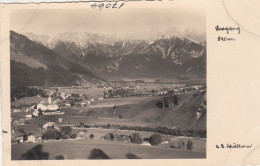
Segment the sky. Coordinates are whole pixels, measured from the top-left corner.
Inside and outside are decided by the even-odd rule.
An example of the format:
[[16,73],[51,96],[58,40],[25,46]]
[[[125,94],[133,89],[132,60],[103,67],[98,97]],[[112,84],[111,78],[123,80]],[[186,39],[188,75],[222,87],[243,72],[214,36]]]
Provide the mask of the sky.
[[198,8],[128,8],[117,10],[107,10],[105,9],[101,11],[90,9],[84,9],[20,9],[11,11],[10,29],[23,34],[31,32],[39,35],[44,34],[53,35],[64,32],[79,32],[100,33],[104,34],[111,33],[122,33],[131,32],[149,29],[168,28],[170,27],[194,29],[204,33],[206,26],[205,11]]

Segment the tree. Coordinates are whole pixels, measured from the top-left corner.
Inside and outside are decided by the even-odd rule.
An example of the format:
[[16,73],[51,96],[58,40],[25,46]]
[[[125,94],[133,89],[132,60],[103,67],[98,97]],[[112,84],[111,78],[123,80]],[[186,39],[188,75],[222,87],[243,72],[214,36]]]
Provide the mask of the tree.
[[109,140],[114,140],[115,137],[113,133],[107,133],[104,137],[104,139]]
[[18,129],[18,131],[24,134],[26,134],[25,130],[23,128],[19,128],[21,129]]
[[187,144],[187,148],[186,146],[187,150],[192,150],[193,148],[193,142],[190,140],[188,140]]
[[106,92],[105,90],[103,93],[103,97],[105,100],[108,94],[107,90]]
[[65,139],[71,138],[72,134],[72,128],[69,126],[63,126],[65,127],[60,127],[60,131],[62,135],[62,138]]
[[89,159],[110,159],[110,157],[100,149],[92,149],[92,150],[88,158]]
[[83,128],[85,124],[82,122],[80,122],[80,127]]
[[77,138],[77,134],[75,133],[74,132],[71,136],[71,138],[75,138],[73,139]]
[[73,101],[70,102],[71,107],[75,106],[75,102]]
[[139,134],[140,133],[133,133],[131,137],[130,136],[131,143],[141,144],[142,143],[142,139]]
[[90,139],[93,139],[94,138],[94,134],[90,134]]
[[162,136],[161,135],[156,133],[157,134],[153,134],[153,135],[149,137],[149,143],[152,145],[158,145],[162,143]]
[[43,134],[42,138],[45,140],[53,139],[57,140],[61,138],[62,138],[62,136],[61,132],[55,129],[51,128],[50,128]]
[[178,144],[178,149],[184,149],[185,147],[185,143],[182,141],[181,140]]
[[173,101],[176,107],[177,106],[179,105],[179,99],[177,95],[174,95],[173,97]]
[[168,98],[164,97],[162,102],[163,106],[163,110],[165,108],[169,108],[169,105]]
[[108,129],[110,129],[111,125],[109,122],[106,127]]

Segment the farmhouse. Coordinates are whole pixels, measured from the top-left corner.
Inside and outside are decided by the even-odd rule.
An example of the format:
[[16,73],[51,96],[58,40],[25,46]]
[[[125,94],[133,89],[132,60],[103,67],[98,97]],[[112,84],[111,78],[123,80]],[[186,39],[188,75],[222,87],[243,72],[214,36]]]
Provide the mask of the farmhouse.
[[46,130],[51,127],[52,128],[56,127],[55,126],[55,122],[48,122],[42,126],[44,130],[45,129]]
[[81,107],[86,106],[88,104],[86,103],[80,103]]
[[32,110],[36,108],[37,106],[36,105],[32,105],[30,108],[30,110]]
[[58,118],[58,122],[60,123],[64,121],[63,120],[62,118]]
[[168,144],[170,142],[168,141],[164,141],[160,144]]
[[70,103],[66,103],[65,106],[70,107],[72,105]]
[[131,142],[130,137],[126,135],[121,134],[123,135],[121,135],[117,136],[116,140],[117,138],[117,141],[127,142]]
[[60,95],[60,96],[62,99],[66,99],[66,95],[63,91]]
[[33,113],[32,112],[33,116],[38,117],[39,116],[39,112],[36,108]]
[[87,133],[87,130],[79,130],[78,133],[79,134],[81,135]]
[[148,142],[142,142],[142,144],[140,145],[150,146],[152,145]]
[[47,106],[41,103],[40,102],[37,106],[37,110],[42,109],[40,110],[44,111],[48,109]]
[[67,94],[69,95],[66,95],[66,99],[67,98],[71,97],[71,94]]
[[26,115],[25,116],[26,119],[31,119],[32,117],[32,115],[30,114]]
[[29,135],[27,141],[30,142],[35,143],[36,142],[40,142],[42,139],[42,135],[39,133],[34,133],[36,134]]
[[59,106],[55,104],[50,104],[52,105],[47,105],[47,109],[53,111],[60,109],[59,108]]
[[12,136],[15,140],[17,143],[23,143],[24,141],[24,137],[26,136],[25,133],[23,133],[19,131],[14,131],[12,135]]
[[21,110],[19,109],[14,109],[13,111],[14,113],[21,112]]

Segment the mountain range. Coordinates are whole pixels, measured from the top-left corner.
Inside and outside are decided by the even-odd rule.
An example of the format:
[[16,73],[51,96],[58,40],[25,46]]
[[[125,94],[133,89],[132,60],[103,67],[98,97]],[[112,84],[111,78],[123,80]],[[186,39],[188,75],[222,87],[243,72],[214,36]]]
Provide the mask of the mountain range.
[[[85,33],[69,32],[60,34],[54,37],[46,35],[36,35],[32,33],[24,35],[11,31],[10,34],[11,60],[11,74],[12,84],[19,84],[18,75],[19,72],[27,73],[26,80],[22,84],[37,85],[40,83],[46,85],[66,85],[86,83],[91,84],[104,83],[106,79],[113,78],[156,78],[160,77],[175,78],[181,78],[185,77],[192,78],[206,78],[206,41],[197,42],[186,38],[174,36],[170,37],[164,35],[159,38],[151,40],[131,40],[124,37],[120,38],[114,36],[108,35]],[[40,76],[36,73],[42,73]],[[27,70],[30,71],[28,76]]]

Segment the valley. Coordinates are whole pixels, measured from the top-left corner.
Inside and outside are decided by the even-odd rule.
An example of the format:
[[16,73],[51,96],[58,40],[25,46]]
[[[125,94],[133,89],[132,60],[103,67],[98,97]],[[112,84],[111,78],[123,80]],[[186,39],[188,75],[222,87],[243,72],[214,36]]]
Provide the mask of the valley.
[[10,31],[10,37],[11,57],[10,61],[11,69],[11,124],[12,160],[69,159],[150,159],[202,158],[206,158],[206,149],[207,127],[206,123],[207,109],[206,64],[206,45],[202,42],[196,42],[189,39],[175,36],[157,38],[152,41],[142,40],[127,40],[86,33],[81,36],[74,33],[67,33],[52,39],[46,36],[38,36],[34,34],[25,35]]

